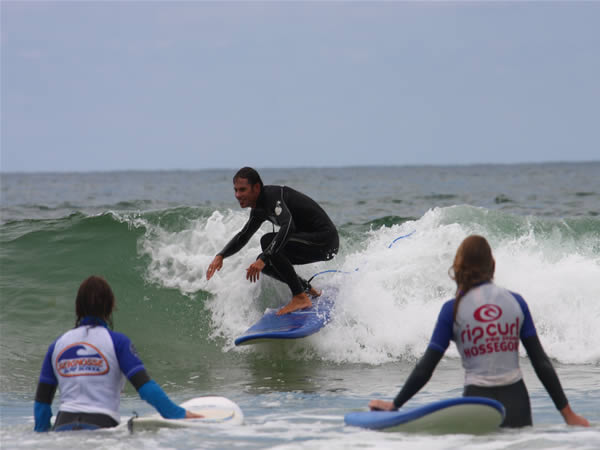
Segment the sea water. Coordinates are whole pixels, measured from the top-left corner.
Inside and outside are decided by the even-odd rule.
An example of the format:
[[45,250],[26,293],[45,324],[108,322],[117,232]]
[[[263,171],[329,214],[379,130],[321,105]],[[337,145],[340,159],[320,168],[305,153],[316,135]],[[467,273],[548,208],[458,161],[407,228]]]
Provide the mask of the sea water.
[[[245,269],[260,253],[260,235],[273,229],[266,223],[241,252],[225,260],[223,268],[208,282],[204,276],[211,259],[244,224],[249,211],[240,209],[233,196],[232,179],[235,170],[37,174],[1,174],[0,236],[0,443],[3,448],[315,448],[600,448],[600,162],[489,166],[318,168],[259,170],[266,184],[285,184],[308,194],[324,207],[340,231],[340,253],[331,261],[297,267],[305,278],[326,271],[315,278],[313,285],[340,289],[331,323],[319,333],[298,341],[236,348],[232,342],[269,309],[288,301],[288,287],[265,276],[254,285],[245,280]],[[591,421],[591,429],[566,427],[522,350],[521,365],[531,398],[534,426],[480,436],[383,433],[343,426],[344,413],[366,409],[369,399],[394,397],[426,347],[441,305],[454,295],[455,285],[447,274],[457,247],[472,232],[484,235],[492,246],[496,260],[495,282],[522,294],[529,304],[542,344],[552,360],[573,409]],[[41,363],[50,342],[74,325],[74,298],[80,282],[92,273],[106,277],[118,298],[113,329],[126,333],[133,341],[150,374],[177,403],[201,395],[223,395],[238,403],[246,415],[245,425],[233,427],[214,425],[199,429],[128,433],[125,429],[88,432],[34,434],[33,430],[33,400]],[[427,385],[404,406],[408,408],[461,395],[464,374],[453,343]],[[122,396],[121,419],[154,412],[128,384]],[[58,411],[58,393],[52,409]]]

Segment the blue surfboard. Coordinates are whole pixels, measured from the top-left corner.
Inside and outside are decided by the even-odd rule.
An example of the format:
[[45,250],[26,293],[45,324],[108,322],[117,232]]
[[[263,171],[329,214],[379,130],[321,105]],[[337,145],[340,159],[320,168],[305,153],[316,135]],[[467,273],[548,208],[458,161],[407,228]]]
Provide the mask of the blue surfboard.
[[313,306],[309,308],[303,309],[279,316],[276,315],[278,309],[268,309],[260,320],[234,341],[236,346],[245,345],[277,340],[293,339],[304,338],[317,332],[327,324],[330,320],[332,310],[334,305],[335,289],[324,290],[322,294],[317,298],[312,300]]
[[495,400],[482,397],[460,397],[440,401],[412,409],[402,409],[398,411],[379,411],[355,412],[346,414],[344,420],[347,425],[383,431],[419,432],[438,434],[454,433],[452,434],[481,434],[496,431],[504,420],[505,412],[503,405]]

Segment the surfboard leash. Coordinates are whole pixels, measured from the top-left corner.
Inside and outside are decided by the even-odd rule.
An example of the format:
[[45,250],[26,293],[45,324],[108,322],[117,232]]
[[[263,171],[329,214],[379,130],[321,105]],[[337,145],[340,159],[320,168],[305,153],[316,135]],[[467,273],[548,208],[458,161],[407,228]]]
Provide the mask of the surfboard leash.
[[394,244],[396,242],[399,240],[410,236],[416,232],[416,230],[414,230],[406,235],[400,236],[396,238],[389,244],[388,248],[391,248]]
[[[316,277],[323,274],[328,273],[334,273],[351,274],[359,270],[359,268],[356,268],[352,271],[344,271],[335,269],[331,269],[322,271],[315,274],[311,277],[309,279],[307,282],[309,284]],[[416,230],[414,230],[409,233],[398,237],[396,238],[389,244],[388,249],[390,248],[399,240],[410,236],[416,232]]]
[[345,271],[334,269],[327,270],[319,272],[313,275],[313,276],[306,282],[310,284],[311,281],[316,277],[323,274],[328,273],[337,273],[350,274],[354,272],[359,270],[359,268],[355,268],[354,271],[348,272],[350,271]]
[[133,433],[134,430],[133,429],[134,424],[133,421],[134,419],[139,417],[137,412],[136,411],[132,411],[133,416],[128,420],[127,425],[127,426],[129,433]]

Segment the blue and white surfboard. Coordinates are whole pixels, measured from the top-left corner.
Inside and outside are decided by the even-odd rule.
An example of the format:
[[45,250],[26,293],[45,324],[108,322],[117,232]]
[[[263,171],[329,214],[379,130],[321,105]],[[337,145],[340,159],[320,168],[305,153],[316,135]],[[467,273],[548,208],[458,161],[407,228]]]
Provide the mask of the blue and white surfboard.
[[408,432],[422,432],[438,434],[452,433],[481,434],[496,431],[504,420],[505,412],[503,405],[496,400],[480,397],[459,397],[440,401],[412,409],[402,409],[398,411],[374,411],[349,413],[345,415],[345,423],[348,425],[376,430]]
[[252,326],[241,336],[234,341],[236,346],[252,344],[270,341],[302,338],[314,334],[324,327],[330,320],[332,311],[334,304],[334,298],[336,291],[333,289],[327,289],[317,298],[312,300],[313,306],[310,308],[303,309],[279,316],[276,315],[278,309],[267,309],[264,315],[257,323]]

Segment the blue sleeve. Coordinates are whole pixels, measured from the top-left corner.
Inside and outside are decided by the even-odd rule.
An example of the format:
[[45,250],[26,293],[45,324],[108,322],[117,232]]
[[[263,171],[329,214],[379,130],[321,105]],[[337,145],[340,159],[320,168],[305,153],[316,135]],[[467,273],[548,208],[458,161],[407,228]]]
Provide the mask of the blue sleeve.
[[39,379],[39,381],[48,384],[53,385],[57,385],[58,381],[54,372],[52,361],[52,355],[54,351],[55,345],[56,340],[49,347],[45,357],[43,361]]
[[34,404],[34,419],[35,423],[34,427],[34,431],[39,432],[45,432],[50,430],[51,426],[50,420],[52,416],[51,405],[46,403],[43,403],[35,401]]
[[116,354],[121,370],[125,375],[129,379],[138,372],[145,369],[143,364],[131,340],[125,335],[121,333],[109,330],[115,348]]
[[453,336],[453,315],[454,299],[453,299],[446,302],[442,307],[428,347],[435,349],[443,354],[448,347]]
[[524,315],[524,320],[520,332],[520,339],[522,340],[529,337],[538,335],[537,334],[534,323],[527,304],[521,295],[511,292],[517,301]]
[[172,402],[167,395],[157,383],[152,380],[150,380],[141,387],[138,391],[141,398],[149,403],[160,413],[162,417],[169,419],[181,419],[185,418],[186,410]]
[[[51,404],[42,402],[34,401],[34,430],[37,432],[44,432],[49,430],[51,426],[50,422],[51,416],[52,418]],[[55,375],[52,364],[52,355],[54,350],[56,340],[49,347],[43,361],[39,379],[40,383],[56,386],[58,382]]]

